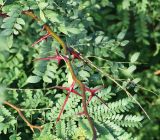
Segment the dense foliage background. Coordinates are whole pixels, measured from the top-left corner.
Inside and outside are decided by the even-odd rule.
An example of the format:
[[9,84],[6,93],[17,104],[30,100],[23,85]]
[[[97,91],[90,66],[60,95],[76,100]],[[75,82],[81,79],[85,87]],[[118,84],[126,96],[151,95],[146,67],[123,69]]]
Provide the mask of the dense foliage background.
[[[64,112],[59,123],[55,124],[58,114],[66,96],[65,91],[52,89],[48,88],[58,85],[68,87],[72,81],[71,75],[63,62],[58,65],[56,61],[32,61],[37,58],[42,58],[55,55],[55,48],[63,54],[60,45],[55,39],[49,38],[38,43],[33,48],[31,45],[42,36],[46,34],[42,29],[42,24],[47,23],[56,34],[57,34],[66,42],[67,46],[72,47],[79,51],[85,58],[90,60],[105,73],[100,73],[95,69],[90,68],[87,64],[77,60],[73,60],[72,64],[79,79],[89,87],[94,88],[104,84],[106,86],[96,94],[108,104],[108,108],[94,96],[87,108],[94,122],[98,133],[98,139],[134,139],[145,140],[160,139],[160,105],[159,74],[160,66],[159,62],[160,38],[160,17],[159,12],[160,0],[123,0],[119,1],[113,0],[92,0],[88,1],[84,0],[19,0],[15,1],[9,0],[6,1],[0,0],[1,9],[0,20],[1,29],[0,42],[0,99],[1,104],[0,115],[0,139],[9,139],[13,140],[28,139],[44,139],[48,140],[55,139],[92,139],[92,134],[85,116],[75,115],[82,111],[81,99],[73,94],[69,99]],[[37,125],[43,125],[44,129],[40,132],[36,129],[34,134],[14,109],[2,104],[6,100],[19,107],[30,123]],[[43,23],[39,23],[22,13],[27,10],[31,10],[41,19]],[[110,76],[131,93],[134,98],[130,97],[113,81],[106,76],[106,72]],[[133,99],[137,99],[150,116],[151,120],[147,119],[146,115]]]

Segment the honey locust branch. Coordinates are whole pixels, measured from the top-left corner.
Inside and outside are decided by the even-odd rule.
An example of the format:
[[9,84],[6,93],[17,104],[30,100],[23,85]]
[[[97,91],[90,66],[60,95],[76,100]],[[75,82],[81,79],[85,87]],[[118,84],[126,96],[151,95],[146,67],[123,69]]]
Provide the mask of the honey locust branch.
[[[78,84],[81,90],[82,94],[82,103],[84,114],[85,114],[87,118],[93,133],[93,140],[96,140],[97,135],[96,130],[93,123],[92,119],[91,119],[87,109],[86,97],[85,92],[85,85],[79,80],[75,74],[70,61],[69,59],[67,62],[66,60],[66,64],[72,76],[73,81]],[[57,34],[52,31],[50,27],[46,24],[44,24],[43,27],[47,32],[49,34],[62,46],[65,57],[66,56],[68,55],[67,46],[64,42]],[[31,11],[23,11],[22,13],[31,17],[35,20],[40,23],[43,22]]]

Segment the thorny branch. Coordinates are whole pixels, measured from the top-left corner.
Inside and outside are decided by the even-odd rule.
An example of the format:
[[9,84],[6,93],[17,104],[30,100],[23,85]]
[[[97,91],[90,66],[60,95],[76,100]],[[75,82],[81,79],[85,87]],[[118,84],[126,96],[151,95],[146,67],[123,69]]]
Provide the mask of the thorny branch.
[[[91,119],[87,109],[86,97],[85,92],[85,85],[79,80],[75,74],[71,64],[70,60],[66,60],[68,61],[65,61],[68,68],[72,76],[73,81],[78,84],[81,90],[82,94],[82,103],[84,114],[85,114],[87,118],[93,133],[93,140],[96,140],[97,136],[96,130],[93,123],[92,119]],[[66,56],[70,55],[68,53],[67,47],[63,40],[55,33],[52,31],[50,27],[46,24],[44,24],[43,27],[47,32],[50,35],[55,39],[56,39],[57,42],[59,42],[63,49],[64,53],[65,57]],[[37,22],[41,22],[41,20],[35,15],[34,14],[32,11],[24,11],[23,14],[25,14],[31,17],[37,21]]]
[[[134,99],[132,95],[117,82],[116,80],[106,73],[99,68],[98,68],[88,59],[84,59],[79,52],[77,52],[73,49],[72,48],[68,48],[61,38],[51,30],[49,26],[45,24],[43,27],[47,32],[47,34],[46,35],[42,37],[37,41],[32,45],[34,45],[45,39],[46,39],[51,36],[52,37],[56,39],[61,45],[63,48],[64,54],[65,56],[72,55],[74,59],[80,59],[103,74],[107,77],[112,81],[117,84],[120,88],[126,92],[128,96],[130,96],[141,108],[148,118],[150,117],[148,115],[136,99]],[[85,92],[87,91],[84,84],[78,79],[74,72],[70,61],[68,59],[63,61],[67,62],[66,63],[70,72],[71,72],[72,77],[74,82],[78,84],[81,90],[82,94],[82,95],[78,93],[74,90],[71,89],[67,96],[69,96],[70,92],[72,92],[78,95],[78,94],[82,97],[82,101],[84,112],[89,122],[93,132],[93,139],[96,139],[97,135],[96,134],[96,130],[91,119],[87,110],[87,105],[93,96],[95,96],[99,99],[105,104],[102,99],[95,94],[92,94],[91,90],[91,96],[90,96],[88,101],[86,104],[86,97]],[[6,101],[3,103],[11,107],[16,110],[21,117],[27,124],[31,129],[33,132],[34,130],[34,128],[36,128],[40,130],[42,129],[42,126],[34,126],[29,123],[22,113],[20,109],[10,103]],[[27,15],[31,17],[38,22],[42,22],[41,21],[32,11],[23,11],[22,13]],[[66,99],[66,102],[63,104],[67,104],[66,103],[68,99]],[[2,14],[1,14],[1,16],[7,16]],[[61,111],[63,112],[62,109]],[[58,118],[57,119],[58,121]]]

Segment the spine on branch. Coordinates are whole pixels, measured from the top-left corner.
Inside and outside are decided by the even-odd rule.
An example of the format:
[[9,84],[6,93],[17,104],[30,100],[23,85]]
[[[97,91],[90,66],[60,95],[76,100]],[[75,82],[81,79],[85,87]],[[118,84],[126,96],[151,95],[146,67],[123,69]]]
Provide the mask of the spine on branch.
[[[70,60],[66,60],[68,61],[65,61],[68,68],[72,76],[73,82],[77,83],[79,86],[81,90],[82,98],[82,103],[84,114],[87,118],[93,133],[93,140],[95,140],[97,136],[96,130],[94,126],[94,124],[91,118],[90,117],[90,116],[87,109],[86,97],[85,90],[85,86],[78,78],[75,74],[71,64]],[[67,46],[64,42],[57,34],[52,31],[50,27],[46,24],[44,24],[43,27],[46,31],[52,38],[56,39],[57,42],[62,46],[64,54],[64,56],[68,56],[70,52],[67,50]],[[41,21],[32,11],[25,11],[22,13],[31,17],[38,22],[42,22]],[[67,98],[66,101],[68,100]]]

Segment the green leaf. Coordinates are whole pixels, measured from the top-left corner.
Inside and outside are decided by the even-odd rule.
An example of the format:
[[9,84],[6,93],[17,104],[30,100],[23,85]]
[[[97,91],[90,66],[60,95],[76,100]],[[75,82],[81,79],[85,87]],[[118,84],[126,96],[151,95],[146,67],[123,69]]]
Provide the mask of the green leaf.
[[53,23],[58,22],[56,23],[61,23],[61,25],[64,21],[63,18],[54,11],[48,10],[44,10],[45,16]]
[[32,76],[28,77],[28,78],[26,82],[27,83],[37,83],[42,79],[38,76]]
[[23,27],[19,24],[15,23],[14,26],[17,30],[21,30],[22,28]]
[[159,53],[160,47],[160,43],[156,43],[156,50],[153,55],[155,56]]
[[47,76],[44,76],[43,79],[43,81],[48,83],[52,83],[52,79]]
[[19,12],[14,10],[12,12],[11,10],[8,14],[8,16],[15,18],[17,18],[19,16]]
[[85,80],[89,80],[88,79],[90,76],[89,72],[82,70],[81,71],[80,70],[78,74]]
[[125,58],[125,56],[123,52],[118,49],[120,48],[115,48],[117,49],[112,50],[112,52],[119,56],[123,58]]
[[137,52],[133,54],[130,60],[132,63],[136,62],[140,54],[141,53]]
[[13,134],[9,137],[9,140],[21,140],[21,137],[19,135],[22,133],[17,133],[19,134],[15,133]]
[[122,69],[123,74],[127,76],[131,76],[132,73],[136,70],[136,66],[135,65],[131,65],[128,69]]
[[8,36],[12,34],[13,33],[13,29],[6,29],[2,31],[1,34],[1,35],[5,36]]
[[102,41],[103,37],[104,36],[99,36],[95,39],[95,43],[98,44]]
[[130,0],[123,0],[122,5],[123,9],[129,9],[130,4]]
[[136,69],[136,67],[137,66],[134,65],[130,66],[127,70],[129,74],[133,73]]
[[124,38],[126,34],[127,30],[123,30],[118,34],[117,39],[120,40],[124,39]]
[[46,23],[46,19],[44,14],[42,10],[40,10],[40,17],[44,23],[45,21]]
[[38,5],[41,10],[42,10],[48,6],[48,3],[44,2],[40,2]]
[[90,139],[92,138],[92,134],[91,130],[89,126],[89,124],[87,120],[88,119],[82,119],[84,120],[79,120],[79,123],[82,128],[87,132],[87,138]]
[[12,28],[14,23],[10,22],[6,22],[2,24],[1,27],[1,28],[5,28],[10,29]]
[[122,46],[126,46],[129,42],[128,40],[123,40],[125,41],[122,41],[120,45]]
[[11,17],[7,17],[5,18],[4,18],[3,22],[5,23],[9,23],[13,25],[16,19],[16,18]]
[[17,23],[23,25],[25,25],[25,21],[21,18],[17,18]]
[[5,123],[0,123],[0,134],[2,132],[5,126]]
[[3,0],[0,0],[0,5],[3,5],[4,4]]
[[13,29],[13,33],[16,35],[20,34],[19,33],[16,29]]
[[9,35],[11,36],[7,36],[6,41],[7,39],[7,44],[8,48],[11,48],[13,44],[13,35]]
[[68,32],[70,32],[74,34],[79,34],[81,31],[79,29],[75,28],[67,27]]
[[59,30],[60,31],[65,34],[68,35],[68,30],[65,26],[61,24],[58,28]]
[[0,116],[0,121],[1,123],[4,119],[4,117],[2,116]]
[[139,78],[135,78],[135,79],[131,81],[135,84],[136,84],[140,82],[142,80]]

